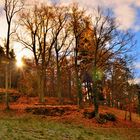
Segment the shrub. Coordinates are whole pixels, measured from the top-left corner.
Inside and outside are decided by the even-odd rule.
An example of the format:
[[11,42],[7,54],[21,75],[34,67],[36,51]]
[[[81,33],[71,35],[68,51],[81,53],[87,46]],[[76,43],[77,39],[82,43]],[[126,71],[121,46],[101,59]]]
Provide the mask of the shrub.
[[[116,116],[114,114],[110,113],[104,113],[106,114],[100,113],[98,118],[95,118],[98,123],[102,124],[107,122],[108,121],[112,121],[112,122],[116,121]],[[83,114],[85,118],[91,119],[95,117],[95,112],[93,111],[94,112],[84,111]]]
[[84,115],[85,118],[91,119],[95,117],[95,112],[94,111],[92,112],[84,111],[83,115]]
[[112,122],[116,121],[116,116],[114,114],[110,113],[102,114],[101,112],[99,115],[99,118],[96,118],[97,122],[101,124],[106,123],[108,121],[114,121]]
[[104,118],[109,121],[116,121],[116,116],[114,114],[110,113],[106,113],[105,115],[104,113]]
[[29,107],[25,109],[27,113],[28,112],[29,113],[30,112],[34,114],[35,115],[39,115],[54,116],[60,116],[64,114],[65,112],[66,111],[62,108],[52,108],[38,107]]

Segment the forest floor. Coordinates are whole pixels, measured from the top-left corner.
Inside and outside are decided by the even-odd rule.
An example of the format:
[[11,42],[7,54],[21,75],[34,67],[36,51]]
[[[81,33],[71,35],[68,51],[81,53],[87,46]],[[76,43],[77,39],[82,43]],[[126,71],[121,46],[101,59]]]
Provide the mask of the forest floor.
[[[46,98],[46,104],[39,104],[37,98],[32,98],[22,97],[17,100],[17,102],[10,103],[11,110],[5,112],[5,107],[4,103],[0,103],[0,140],[40,140],[96,140],[140,140],[140,117],[136,114],[132,113],[132,121],[124,121],[124,116],[125,112],[114,108],[110,108],[105,106],[100,107],[100,113],[106,113],[106,112],[115,114],[117,118],[116,122],[107,121],[106,123],[100,124],[94,118],[90,119],[84,117],[83,112],[86,110],[92,110],[92,106],[87,106],[83,109],[78,109],[76,105],[63,105],[59,106],[57,100],[54,98]],[[64,114],[50,115],[36,115],[31,113],[26,110],[33,108],[42,108],[53,109],[60,108],[65,110]]]

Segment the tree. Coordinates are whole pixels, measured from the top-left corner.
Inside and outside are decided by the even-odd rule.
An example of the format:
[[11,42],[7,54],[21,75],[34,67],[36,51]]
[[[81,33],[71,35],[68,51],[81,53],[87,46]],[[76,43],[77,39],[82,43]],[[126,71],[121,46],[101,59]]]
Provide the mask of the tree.
[[4,71],[5,65],[3,63],[4,57],[5,59],[5,54],[4,49],[1,45],[0,47],[0,87],[3,88],[4,88],[4,85],[5,81],[4,83],[5,71],[4,73],[5,69]]
[[[111,93],[112,101],[112,106],[115,106],[114,103],[116,102],[116,107],[120,108],[120,103],[122,107],[125,106],[125,102],[124,101],[126,98],[126,94],[130,95],[130,94],[134,92],[130,92],[129,94],[130,89],[129,88],[130,86],[129,81],[132,80],[132,65],[131,61],[132,61],[130,58],[126,57],[124,58],[120,58],[115,61],[113,67],[112,77],[111,78],[113,82],[112,82],[111,86],[112,90],[111,88],[112,94]],[[116,88],[117,86],[117,90]]]
[[91,43],[93,48],[93,56],[92,54],[93,59],[92,63],[92,67],[93,75],[92,73],[93,87],[93,97],[94,109],[96,117],[99,117],[99,99],[98,101],[99,96],[99,92],[97,87],[98,85],[98,81],[102,79],[101,74],[107,67],[110,61],[112,61],[113,57],[116,57],[123,54],[123,53],[127,52],[130,47],[128,47],[129,45],[131,46],[133,45],[132,39],[133,38],[128,31],[120,31],[116,23],[116,21],[114,17],[113,18],[109,11],[105,13],[99,8],[94,12],[96,13],[94,19],[92,20],[92,24],[90,27],[93,32],[92,37]]
[[70,49],[71,43],[72,45],[73,37],[71,40],[71,34],[69,24],[69,20],[68,15],[69,15],[68,11],[69,12],[67,7],[61,7],[57,6],[59,7],[53,7],[55,8],[54,10],[58,12],[56,13],[53,21],[55,26],[53,27],[52,32],[53,37],[55,41],[54,47],[55,53],[56,64],[57,76],[57,92],[59,99],[60,105],[62,102],[62,93],[61,93],[62,91],[61,86],[62,88],[61,84],[62,82],[61,77],[61,73],[62,69],[61,69],[64,59],[66,59],[67,55],[71,52]]
[[139,85],[137,85],[137,89],[138,99],[138,106],[137,109],[138,107],[137,111],[140,116],[140,89]]
[[82,33],[86,27],[86,22],[88,18],[87,17],[85,14],[85,11],[83,10],[79,10],[77,3],[75,6],[72,6],[71,11],[71,26],[72,34],[74,37],[74,60],[75,76],[77,89],[77,93],[78,105],[80,107],[82,107],[82,93],[81,82],[79,72],[79,64],[80,64],[78,60],[80,40],[80,37]]
[[[38,91],[40,102],[44,102],[45,90],[45,84],[46,74],[46,70],[49,65],[52,53],[52,49],[56,40],[56,38],[52,37],[52,29],[55,25],[54,21],[53,23],[53,18],[55,18],[54,12],[52,7],[48,6],[37,7],[36,4],[33,10],[25,11],[20,15],[20,24],[23,30],[23,31],[26,35],[26,37],[21,35],[21,34],[16,37],[18,37],[18,41],[21,43],[27,48],[33,52],[35,63],[37,69],[38,85]],[[27,37],[28,35],[28,39]]]
[[[11,32],[11,27],[14,16],[22,9],[24,4],[23,0],[22,1],[18,0],[4,0],[4,9],[6,17],[7,25],[8,26],[7,31],[6,47],[6,54],[7,60],[5,72],[6,72],[5,76],[6,74],[5,83],[5,88],[8,89],[8,82],[9,76],[8,69],[9,63],[8,61],[9,57],[10,53],[9,55],[10,45],[10,39],[11,35],[15,32]],[[6,108],[9,109],[8,96],[7,92],[6,95]]]
[[6,17],[7,25],[8,25],[7,32],[6,47],[6,56],[9,57],[9,53],[10,39],[11,36],[14,32],[15,31],[11,32],[11,29],[12,21],[16,14],[22,10],[24,5],[24,1],[22,0],[4,0],[4,9]]

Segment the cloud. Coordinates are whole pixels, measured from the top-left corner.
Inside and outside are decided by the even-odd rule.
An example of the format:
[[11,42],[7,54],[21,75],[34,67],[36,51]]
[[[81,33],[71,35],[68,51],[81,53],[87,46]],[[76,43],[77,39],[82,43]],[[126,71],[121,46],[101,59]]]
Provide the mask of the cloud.
[[[96,6],[100,6],[106,9],[107,8],[113,9],[112,10],[117,19],[116,20],[120,26],[120,29],[126,30],[128,29],[132,29],[136,31],[139,31],[140,29],[140,21],[136,20],[139,19],[140,19],[140,14],[138,14],[138,10],[140,7],[140,0],[38,0],[26,0],[26,4],[27,3],[30,5],[42,3],[48,3],[46,4],[54,3],[58,3],[67,5],[75,2],[79,3],[79,5],[92,12],[93,10],[91,9],[98,7]],[[1,7],[0,9],[1,11]]]
[[78,2],[80,6],[87,8],[85,9],[90,9],[90,10],[97,7],[98,6],[105,7],[103,8],[108,8],[112,9],[113,12],[117,19],[117,21],[120,25],[120,28],[125,30],[127,29],[131,29],[129,28],[136,30],[136,31],[140,29],[140,22],[138,23],[136,23],[136,22],[138,18],[137,16],[138,10],[136,9],[140,8],[140,0],[60,0],[61,4],[62,3],[68,4],[74,2]]
[[140,7],[140,0],[135,0],[135,5],[139,7]]
[[134,29],[137,33],[140,29],[140,22],[138,26],[137,23],[134,28]]
[[136,78],[134,79],[127,81],[131,84],[140,84],[140,78]]
[[114,13],[117,18],[117,21],[121,24],[120,27],[122,29],[126,29],[126,30],[133,27],[136,19],[135,20],[136,16],[135,8],[134,10],[133,8],[126,5],[121,5],[123,6],[120,6],[114,9]]
[[0,16],[0,41],[1,39],[1,38],[6,37],[6,33],[7,27],[6,18],[4,14]]
[[[91,12],[94,11],[92,10],[98,6],[100,6],[106,9],[108,8],[112,9],[113,12],[116,18],[116,20],[120,26],[120,29],[126,30],[128,29],[132,29],[136,31],[139,31],[140,29],[140,21],[136,19],[140,19],[140,12],[139,14],[138,9],[140,9],[140,0],[39,0],[39,3],[38,0],[26,0],[26,3],[30,5],[42,3],[46,3],[50,4],[51,2],[53,3],[57,2],[55,3],[66,4],[64,5],[70,4],[75,2],[80,3],[78,4]],[[0,10],[1,12],[1,8],[0,6]]]
[[140,69],[140,63],[135,63],[134,66],[136,69]]
[[134,83],[139,84],[140,84],[140,78],[135,78],[134,81]]

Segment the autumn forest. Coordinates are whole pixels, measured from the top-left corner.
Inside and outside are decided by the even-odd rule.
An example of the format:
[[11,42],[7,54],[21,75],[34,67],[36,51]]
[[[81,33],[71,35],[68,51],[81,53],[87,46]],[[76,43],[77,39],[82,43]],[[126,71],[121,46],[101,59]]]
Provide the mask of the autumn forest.
[[[130,30],[122,30],[114,15],[110,9],[104,9],[101,7],[97,7],[90,12],[75,3],[67,5],[61,5],[56,3],[50,4],[41,4],[29,5],[27,1],[21,0],[3,0],[3,12],[5,16],[7,29],[6,30],[6,37],[0,41],[0,121],[5,127],[6,133],[4,127],[0,128],[5,135],[0,134],[0,139],[10,139],[10,133],[12,139],[23,140],[29,139],[33,140],[42,139],[48,139],[55,140],[59,139],[72,140],[83,140],[104,139],[108,137],[110,139],[134,139],[138,140],[140,129],[140,85],[135,82],[135,73],[134,67],[135,57],[132,53],[136,46],[135,34]],[[25,54],[19,63],[13,47],[14,43],[18,43],[21,50],[26,50],[30,55]],[[118,129],[125,128],[121,134]],[[2,119],[6,117],[8,124]],[[25,129],[32,132],[26,134]],[[104,132],[100,127],[107,128]],[[118,134],[112,129],[115,128]],[[25,122],[27,124],[24,129]],[[66,131],[64,127],[68,127]],[[18,125],[15,128],[14,124]],[[38,134],[35,134],[35,129]]]

